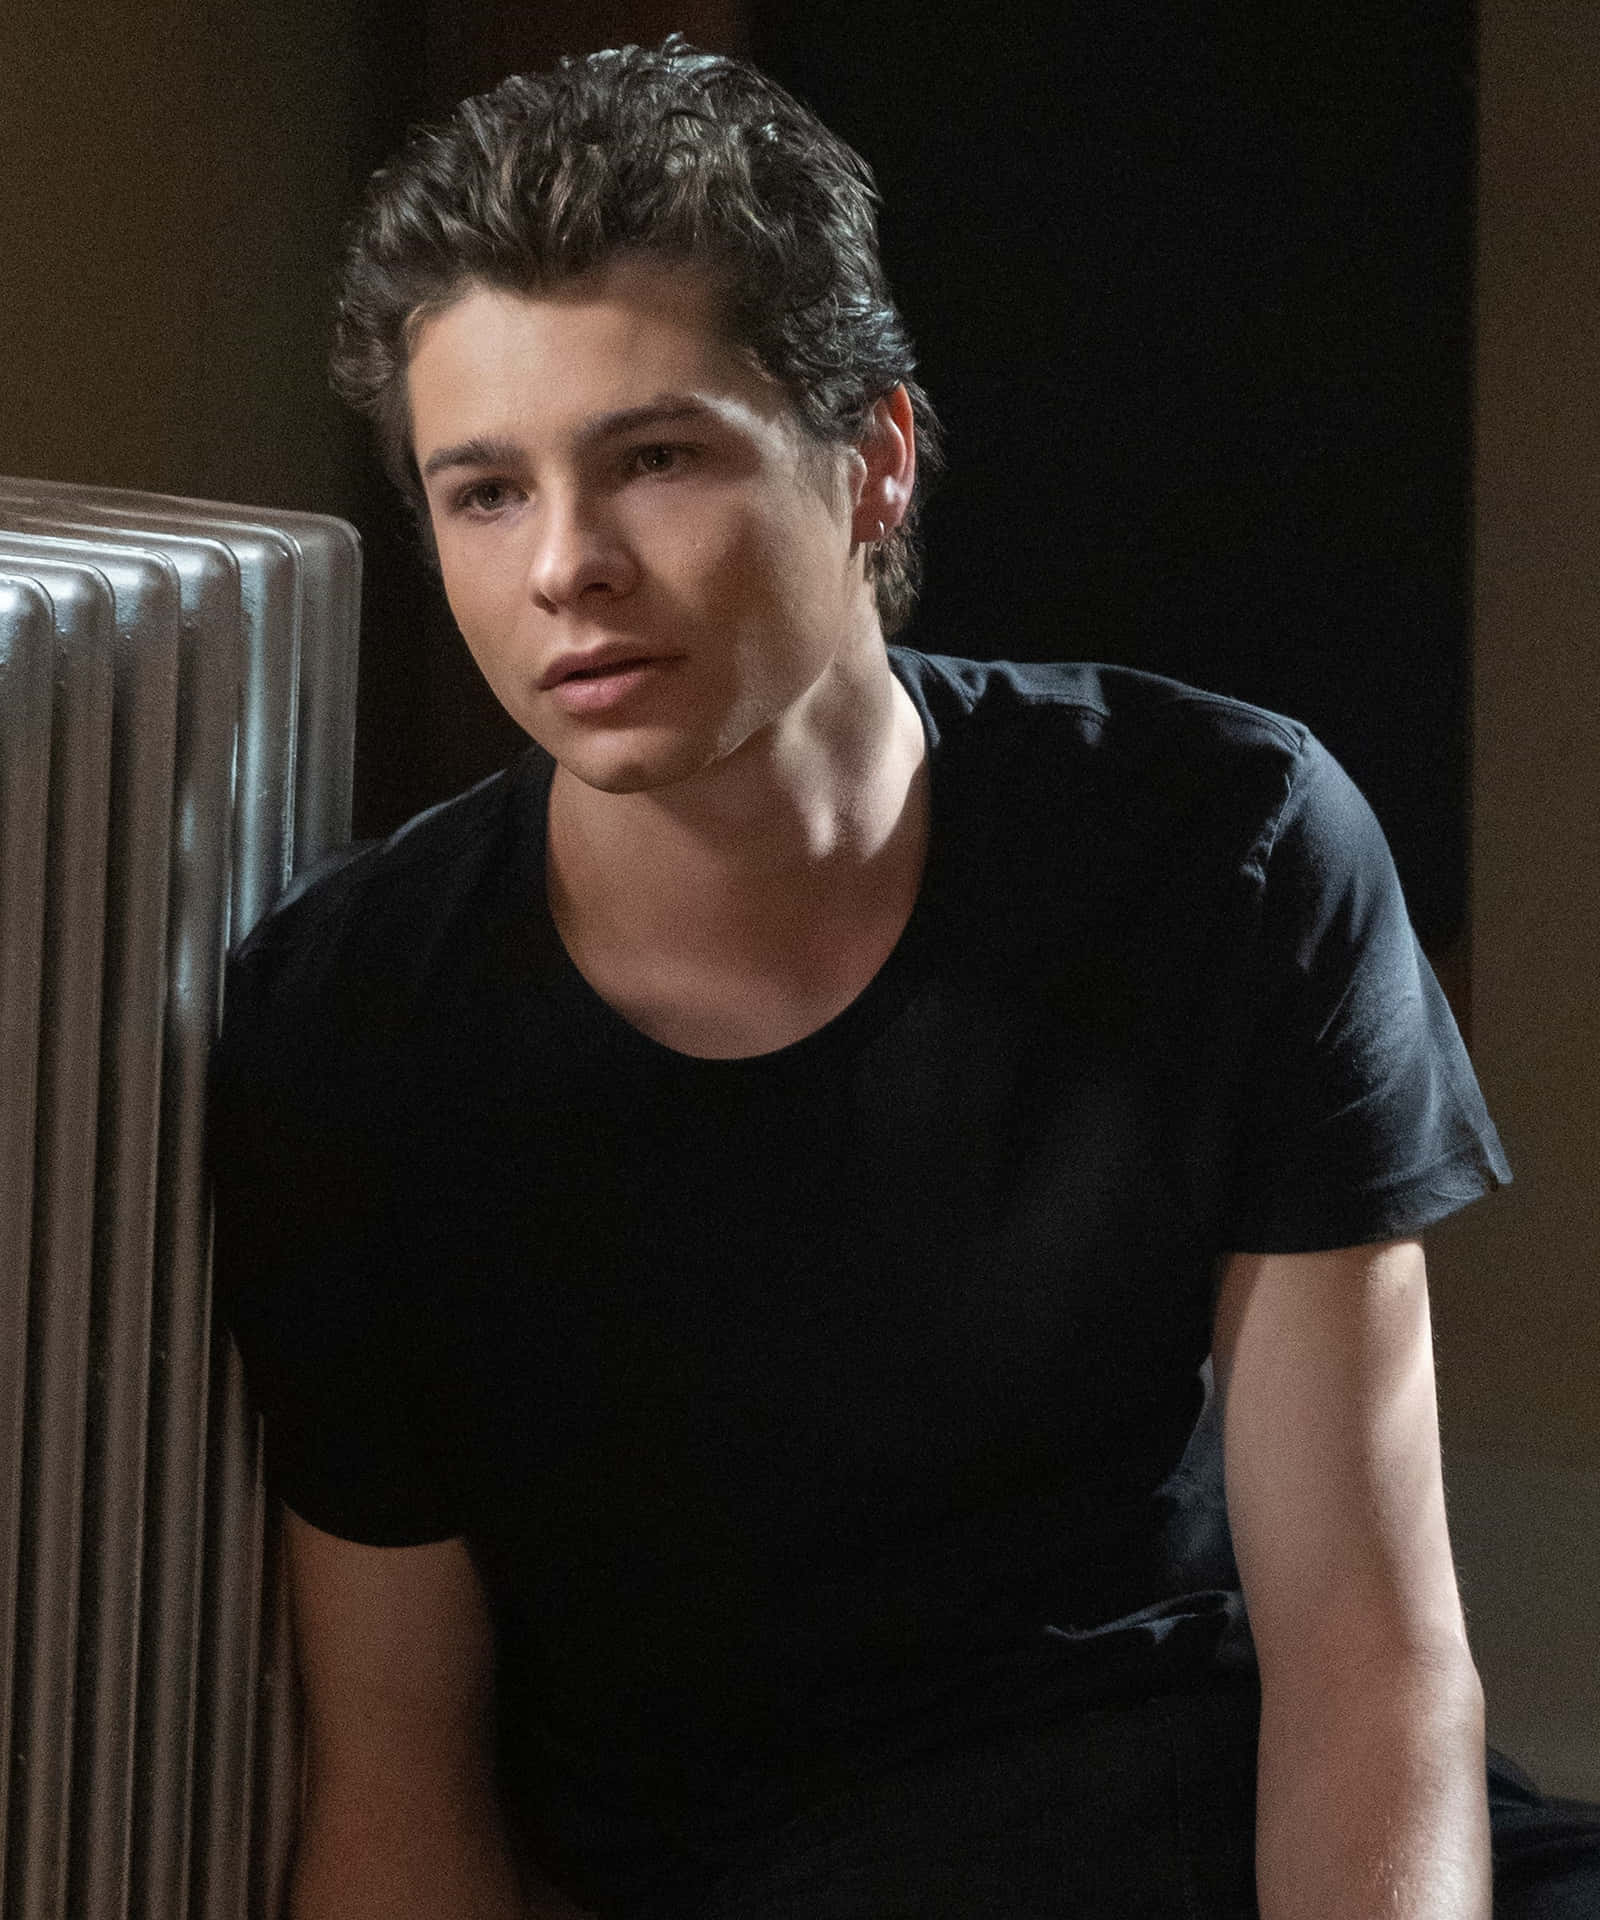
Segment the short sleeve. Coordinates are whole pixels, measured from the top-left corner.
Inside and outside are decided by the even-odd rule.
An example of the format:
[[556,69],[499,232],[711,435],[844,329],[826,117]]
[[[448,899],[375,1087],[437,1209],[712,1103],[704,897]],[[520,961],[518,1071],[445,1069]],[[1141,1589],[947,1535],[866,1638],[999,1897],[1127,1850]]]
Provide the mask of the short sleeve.
[[216,1294],[219,1310],[238,1343],[252,1395],[264,1417],[268,1486],[306,1520],[330,1533],[370,1545],[408,1545],[448,1537],[462,1531],[441,1424],[427,1311],[395,1243],[394,1180],[377,1089],[346,1063],[356,1055],[323,1005],[298,1013],[272,954],[248,949],[228,967],[224,1030],[211,1062],[208,1143],[214,1193]]
[[1333,1249],[1415,1234],[1512,1177],[1453,1018],[1411,927],[1394,864],[1378,823],[1356,786],[1320,744],[1308,735],[1292,770],[1287,797],[1263,847],[1258,962],[1251,976],[1256,1011],[1239,1109],[1234,1175],[1222,1242],[1231,1251],[1291,1252]]

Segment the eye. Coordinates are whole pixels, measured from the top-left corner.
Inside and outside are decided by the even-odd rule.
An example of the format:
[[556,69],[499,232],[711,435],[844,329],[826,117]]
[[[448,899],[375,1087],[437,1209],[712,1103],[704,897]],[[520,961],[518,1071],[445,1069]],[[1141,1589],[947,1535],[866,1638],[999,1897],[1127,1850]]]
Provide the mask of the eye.
[[630,462],[635,470],[649,476],[664,476],[680,469],[690,457],[692,450],[684,446],[662,443],[653,443],[635,448],[630,455]]
[[480,480],[462,488],[455,496],[452,504],[455,510],[470,517],[484,518],[492,516],[508,504],[514,491],[507,483],[497,480]]

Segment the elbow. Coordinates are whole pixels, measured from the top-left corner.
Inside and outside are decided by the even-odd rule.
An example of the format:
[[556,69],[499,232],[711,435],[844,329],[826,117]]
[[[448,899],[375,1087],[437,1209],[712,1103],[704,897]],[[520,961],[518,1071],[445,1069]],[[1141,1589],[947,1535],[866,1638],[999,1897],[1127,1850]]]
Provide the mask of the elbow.
[[1401,1605],[1392,1590],[1354,1581],[1325,1593],[1318,1604],[1282,1610],[1259,1620],[1251,1610],[1264,1691],[1292,1694],[1309,1690],[1321,1697],[1403,1695],[1428,1695],[1464,1717],[1483,1719],[1483,1692],[1453,1580],[1420,1603],[1414,1597]]
[[1425,1680],[1430,1675],[1444,1716],[1475,1749],[1482,1749],[1485,1737],[1485,1696],[1478,1669],[1463,1634],[1457,1645],[1420,1663],[1420,1671]]
[[1317,1724],[1403,1724],[1440,1743],[1441,1749],[1481,1751],[1485,1727],[1485,1703],[1482,1682],[1464,1635],[1450,1634],[1422,1642],[1398,1640],[1373,1644],[1355,1636],[1330,1644],[1300,1660],[1262,1662],[1263,1721],[1296,1722],[1305,1730]]

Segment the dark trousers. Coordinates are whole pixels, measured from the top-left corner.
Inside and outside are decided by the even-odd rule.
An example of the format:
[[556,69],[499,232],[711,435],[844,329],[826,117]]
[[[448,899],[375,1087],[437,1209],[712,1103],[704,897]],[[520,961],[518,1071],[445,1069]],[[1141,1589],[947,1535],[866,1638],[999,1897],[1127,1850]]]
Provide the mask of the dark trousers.
[[[1158,1698],[1079,1716],[1061,1727],[985,1737],[867,1778],[711,1866],[699,1887],[601,1908],[618,1920],[1118,1920],[1256,1920],[1252,1843],[1257,1699],[1252,1689],[1242,1687]],[[1489,1776],[1495,1843],[1495,1920],[1600,1920],[1600,1809],[1545,1801],[1518,1771],[1491,1754]]]
[[1494,1920],[1600,1920],[1600,1806],[1571,1801],[1545,1799],[1525,1773],[1493,1750],[1489,1756],[1489,1785],[1495,1873]]

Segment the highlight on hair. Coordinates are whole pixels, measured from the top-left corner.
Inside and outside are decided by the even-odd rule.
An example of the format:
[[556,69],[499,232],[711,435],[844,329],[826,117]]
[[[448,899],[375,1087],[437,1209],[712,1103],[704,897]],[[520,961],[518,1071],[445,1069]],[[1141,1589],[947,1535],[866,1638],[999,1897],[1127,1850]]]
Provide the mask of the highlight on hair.
[[858,441],[875,402],[903,383],[910,397],[918,439],[919,482],[906,522],[866,554],[883,630],[890,636],[909,618],[921,575],[916,529],[923,483],[940,465],[939,423],[914,376],[914,353],[879,262],[873,176],[864,160],[791,96],[744,61],[699,51],[674,34],[657,50],[634,46],[563,58],[550,73],[512,76],[488,93],[464,101],[444,124],[415,130],[397,158],[375,174],[349,239],[341,275],[331,370],[335,391],[374,422],[384,465],[411,502],[432,548],[425,503],[413,456],[405,375],[419,326],[475,284],[527,294],[547,289],[627,254],[694,264],[712,273],[730,336],[786,387],[802,429],[819,446]]

